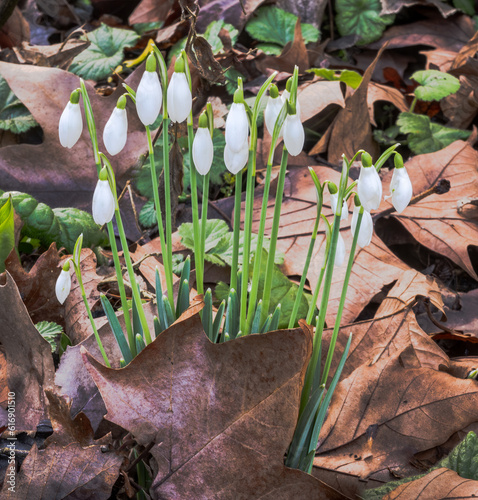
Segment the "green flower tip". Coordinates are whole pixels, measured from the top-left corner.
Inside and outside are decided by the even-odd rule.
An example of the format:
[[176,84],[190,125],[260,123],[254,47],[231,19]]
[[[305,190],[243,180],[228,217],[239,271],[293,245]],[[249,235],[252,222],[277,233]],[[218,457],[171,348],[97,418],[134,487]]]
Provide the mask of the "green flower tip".
[[80,97],[80,93],[79,89],[77,89],[73,91],[70,96],[70,102],[73,104],[78,104],[79,102]]
[[271,84],[269,91],[270,97],[274,99],[275,99],[279,97],[279,92],[278,88],[275,84]]
[[288,115],[294,115],[297,113],[296,106],[295,104],[291,103],[291,102],[289,99],[287,102],[287,109]]
[[106,167],[103,167],[100,172],[99,175],[99,180],[103,181],[108,180],[108,172]]
[[199,128],[207,128],[208,126],[208,118],[206,112],[204,112],[200,115],[198,123]]
[[154,54],[152,52],[148,57],[146,63],[146,71],[151,72],[157,71],[156,70],[156,59]]
[[64,264],[62,268],[63,271],[67,271],[67,273],[70,269],[70,260],[72,259],[68,259]]
[[175,72],[178,73],[184,73],[185,71],[185,62],[183,58],[184,57],[178,57],[175,62],[174,69]]
[[395,153],[394,162],[395,168],[399,169],[404,167],[403,158],[399,153]]
[[125,362],[124,358],[120,358],[120,367],[123,368],[126,366],[126,362]]
[[367,168],[372,166],[372,158],[370,154],[366,152],[364,152],[361,157],[361,159],[363,167]]
[[126,95],[122,94],[124,95],[120,96],[117,102],[117,108],[121,109],[125,109],[127,101],[126,96]]
[[331,182],[328,182],[327,186],[330,194],[336,194],[338,191],[338,189],[335,183]]
[[287,80],[286,85],[286,90],[289,92],[291,92],[292,83],[293,81],[293,77],[291,77]]
[[361,203],[358,195],[356,194],[355,193],[354,199],[354,203],[356,207],[360,207],[361,205]]
[[240,88],[238,88],[234,93],[234,103],[242,103],[244,102],[244,98],[242,89]]

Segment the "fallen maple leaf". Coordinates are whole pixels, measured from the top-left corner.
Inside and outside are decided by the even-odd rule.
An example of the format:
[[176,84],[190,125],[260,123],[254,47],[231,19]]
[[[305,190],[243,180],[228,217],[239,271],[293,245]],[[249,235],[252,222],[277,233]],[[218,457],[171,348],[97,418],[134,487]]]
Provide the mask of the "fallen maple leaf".
[[100,391],[108,409],[106,418],[131,432],[140,444],[156,443],[150,451],[156,461],[155,469],[157,473],[151,488],[153,498],[237,499],[256,498],[318,498],[338,498],[307,474],[284,467],[283,457],[295,427],[300,391],[312,345],[310,332],[297,329],[250,336],[222,344],[212,344],[204,334],[199,315],[202,304],[188,310],[185,315],[149,345],[124,370],[107,369],[83,350],[84,361]]
[[[33,324],[24,305],[18,289],[10,274],[5,272],[5,284],[0,284],[0,302],[2,306],[0,310],[0,343],[4,348],[7,365],[7,380],[10,391],[15,393],[15,425],[17,431],[35,429],[39,422],[46,417],[46,409],[48,404],[43,390],[53,383],[54,368],[50,345],[40,334]],[[4,422],[0,422],[1,427]]]

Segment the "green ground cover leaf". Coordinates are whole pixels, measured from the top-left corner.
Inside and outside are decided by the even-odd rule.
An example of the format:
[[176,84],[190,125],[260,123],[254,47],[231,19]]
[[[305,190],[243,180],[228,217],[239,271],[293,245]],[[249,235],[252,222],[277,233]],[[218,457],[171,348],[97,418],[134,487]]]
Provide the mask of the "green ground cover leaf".
[[54,322],[44,321],[35,324],[35,326],[44,339],[47,340],[51,347],[52,352],[55,352],[62,335],[64,334],[62,326]]
[[[245,28],[248,34],[253,38],[262,42],[277,44],[278,46],[283,47],[289,42],[293,41],[295,27],[298,17],[275,6],[265,6],[258,9],[257,13],[247,24]],[[304,43],[316,42],[319,38],[320,33],[319,30],[310,24],[302,23],[301,26]]]
[[453,142],[460,139],[465,140],[469,137],[471,131],[467,131],[446,127],[436,123],[432,123],[430,118],[425,115],[419,115],[408,112],[402,112],[397,119],[397,124],[400,128],[400,132],[408,135],[408,147],[416,154],[423,154],[438,151],[444,148]]
[[38,126],[38,124],[29,111],[15,95],[11,90],[4,78],[0,76],[0,129],[10,131],[16,134],[22,133],[34,127]]
[[88,40],[91,42],[90,46],[76,57],[73,61],[70,67],[70,71],[85,79],[89,79],[97,81],[105,78],[111,75],[113,71],[124,59],[124,49],[135,45],[139,38],[138,34],[133,31],[109,27],[102,23],[101,26],[87,35]]
[[14,230],[14,211],[11,196],[7,200],[0,209],[0,272],[4,272],[5,268],[4,264],[6,259],[15,245]]
[[380,38],[386,27],[394,22],[395,16],[391,15],[379,16],[382,9],[381,0],[336,0],[335,5],[337,14],[336,21],[337,27],[341,36],[354,35],[358,35],[359,39],[356,45],[363,45],[374,42]]
[[321,77],[329,81],[341,81],[345,83],[351,87],[355,89],[359,86],[362,80],[362,76],[358,73],[354,71],[350,70],[333,70],[326,68],[312,68],[306,71],[312,73],[313,73],[317,76]]
[[447,73],[435,70],[424,70],[415,72],[411,77],[420,84],[414,91],[416,97],[423,101],[438,101],[458,91],[460,87],[460,83],[458,79]]

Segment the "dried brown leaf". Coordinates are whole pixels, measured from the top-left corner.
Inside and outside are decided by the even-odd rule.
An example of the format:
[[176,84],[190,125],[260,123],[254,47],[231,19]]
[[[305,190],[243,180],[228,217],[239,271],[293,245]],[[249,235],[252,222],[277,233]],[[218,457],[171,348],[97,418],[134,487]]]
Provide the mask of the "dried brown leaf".
[[0,285],[0,302],[2,306],[0,310],[0,343],[4,349],[7,362],[7,377],[9,390],[16,393],[16,425],[16,430],[30,430],[35,429],[39,422],[46,417],[46,409],[48,404],[43,390],[53,383],[54,369],[50,345],[42,337],[33,324],[24,305],[18,289],[10,274],[6,271],[5,275],[6,283]]
[[378,101],[384,101],[392,103],[396,108],[403,112],[408,111],[409,107],[405,96],[399,91],[391,87],[379,84],[374,82],[370,82],[368,88],[367,97],[367,101],[370,121],[372,125],[377,126],[374,116],[374,104]]
[[399,12],[404,8],[407,8],[414,5],[419,6],[433,6],[437,8],[440,12],[442,16],[446,18],[453,14],[457,12],[457,9],[439,0],[382,0],[382,10],[380,15],[395,14]]
[[264,498],[330,498],[321,485],[306,474],[288,469],[283,464],[283,455],[291,439],[297,416],[297,407],[306,364],[311,352],[311,337],[300,329],[274,332],[263,335],[253,335],[223,344],[212,344],[203,333],[199,312],[201,305],[191,309],[181,320],[164,332],[135,358],[129,366],[121,370],[108,370],[84,351],[84,360],[104,399],[108,410],[106,418],[128,430],[142,444],[155,443],[151,451],[157,463],[157,473],[151,489],[153,498],[250,498],[255,495]]

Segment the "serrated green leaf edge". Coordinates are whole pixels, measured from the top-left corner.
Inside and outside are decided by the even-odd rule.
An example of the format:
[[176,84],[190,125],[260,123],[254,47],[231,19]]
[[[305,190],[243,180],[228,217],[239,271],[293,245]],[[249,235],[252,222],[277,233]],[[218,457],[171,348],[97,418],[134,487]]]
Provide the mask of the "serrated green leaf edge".
[[416,97],[423,101],[438,101],[458,91],[460,87],[460,81],[455,77],[447,73],[435,70],[422,70],[414,73],[411,78],[420,84],[414,91]]

